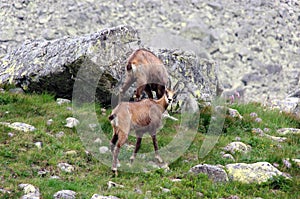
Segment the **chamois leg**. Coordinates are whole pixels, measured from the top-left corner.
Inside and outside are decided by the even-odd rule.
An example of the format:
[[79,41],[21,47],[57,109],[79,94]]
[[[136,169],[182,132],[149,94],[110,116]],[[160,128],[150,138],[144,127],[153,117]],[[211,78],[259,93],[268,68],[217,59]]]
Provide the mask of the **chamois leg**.
[[120,149],[125,143],[127,139],[127,135],[129,135],[123,132],[124,131],[119,130],[118,135],[118,140],[115,147],[114,146],[113,157],[112,169],[113,173],[117,176],[118,175],[117,170],[118,161],[118,157],[120,150]]
[[156,92],[157,98],[159,99],[164,95],[165,91],[165,86],[163,85],[157,85]]
[[136,95],[136,101],[139,101],[140,99],[140,97],[146,86],[146,84],[143,85],[137,88]]
[[145,88],[145,92],[147,93],[148,97],[149,98],[153,99],[153,95],[151,89],[151,87],[148,83]]
[[136,157],[137,153],[140,148],[142,139],[142,137],[137,137],[137,139],[135,149],[133,154],[130,158],[130,159],[131,165]]
[[120,147],[118,146],[116,147],[115,148],[113,154],[113,160],[112,169],[113,173],[117,176],[118,175],[117,168],[118,156],[120,151]]
[[[115,150],[116,143],[118,140],[118,134],[114,134],[112,139],[110,143],[110,146],[112,154],[114,154],[114,150]],[[120,165],[119,161],[117,158],[117,162],[116,166],[119,167]]]
[[151,135],[154,147],[155,153],[155,158],[160,162],[158,163],[163,163],[163,161],[158,152],[158,145],[156,137],[156,133],[155,133]]
[[110,144],[112,154],[114,151],[115,146],[118,139],[118,135],[116,134],[114,134],[112,138]]

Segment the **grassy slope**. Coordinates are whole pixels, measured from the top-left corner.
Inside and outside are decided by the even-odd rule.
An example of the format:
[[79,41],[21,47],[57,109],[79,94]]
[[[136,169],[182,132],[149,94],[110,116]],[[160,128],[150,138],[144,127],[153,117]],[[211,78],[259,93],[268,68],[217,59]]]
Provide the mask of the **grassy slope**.
[[[226,118],[225,127],[223,133],[214,149],[203,159],[199,159],[197,154],[205,135],[205,130],[210,120],[210,112],[208,108],[202,110],[198,133],[188,151],[181,157],[170,165],[170,171],[157,170],[149,173],[134,174],[121,172],[118,177],[112,177],[110,168],[104,165],[94,157],[87,155],[77,134],[75,129],[69,129],[65,127],[65,118],[72,116],[72,112],[66,108],[71,105],[57,105],[53,97],[46,95],[22,95],[0,94],[0,122],[24,122],[35,126],[37,131],[29,133],[19,132],[0,125],[0,188],[11,190],[11,194],[0,194],[0,198],[19,198],[23,193],[16,187],[21,183],[29,183],[39,188],[43,198],[52,198],[54,193],[63,189],[70,189],[78,192],[78,198],[90,198],[94,193],[117,196],[121,198],[144,198],[146,191],[151,191],[151,198],[197,198],[197,192],[203,193],[205,198],[214,198],[227,197],[231,195],[237,195],[241,198],[261,197],[265,198],[297,198],[300,185],[300,169],[294,165],[291,169],[286,169],[282,162],[282,158],[300,158],[300,136],[293,135],[287,136],[289,140],[279,144],[266,138],[259,137],[252,132],[251,128],[270,128],[269,134],[276,135],[276,129],[283,127],[293,127],[300,128],[300,121],[289,115],[279,113],[275,111],[267,111],[257,104],[233,105],[244,117],[243,122]],[[214,184],[204,175],[195,176],[187,173],[190,168],[198,163],[220,164],[224,165],[233,162],[221,158],[222,147],[235,140],[236,137],[240,137],[242,141],[252,146],[253,150],[248,154],[235,154],[236,162],[242,162],[251,163],[259,161],[267,161],[271,163],[279,163],[279,170],[287,172],[293,176],[292,180],[286,180],[281,177],[260,185],[254,184],[244,184],[233,182],[222,184]],[[171,136],[179,124],[168,119],[165,126],[158,136],[160,148],[171,140]],[[76,166],[76,171],[71,174],[60,171],[56,165],[61,162],[66,162]],[[105,116],[98,115],[104,132],[112,132],[110,125]],[[145,139],[140,152],[153,151],[150,140]],[[255,123],[249,114],[254,111],[263,119],[263,123]],[[124,185],[124,188],[116,188],[108,189],[107,182],[111,181]],[[41,177],[37,172],[43,169],[51,171],[45,176]],[[38,149],[33,143],[41,140],[43,144],[42,149]],[[65,137],[59,138],[53,136],[60,131],[64,131]],[[69,156],[64,153],[70,150],[75,150],[78,154]],[[55,120],[51,126],[45,125],[48,119]],[[172,190],[167,193],[162,192],[161,187]],[[49,179],[53,175],[59,175],[60,179]],[[181,178],[182,182],[171,182],[175,178]],[[140,189],[144,194],[137,194],[134,189]],[[134,145],[134,139],[130,139],[129,143]],[[9,131],[13,133],[13,137],[8,136]]]

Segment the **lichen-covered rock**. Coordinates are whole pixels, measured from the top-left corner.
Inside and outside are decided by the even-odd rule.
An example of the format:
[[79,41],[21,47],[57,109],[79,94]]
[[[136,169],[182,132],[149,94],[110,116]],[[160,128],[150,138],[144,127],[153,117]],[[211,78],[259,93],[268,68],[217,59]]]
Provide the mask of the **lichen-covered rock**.
[[67,163],[59,163],[57,166],[63,171],[68,173],[72,173],[75,169],[75,167]]
[[111,181],[110,180],[107,184],[109,189],[114,187],[119,188],[124,188],[124,186]]
[[24,194],[26,194],[21,197],[23,199],[38,199],[40,198],[40,194],[39,189],[30,184],[20,184],[18,185],[19,189],[23,190]]
[[71,190],[62,190],[57,192],[53,195],[54,199],[75,199],[76,197],[76,195],[77,193]]
[[76,127],[80,122],[75,118],[71,117],[67,117],[69,118],[66,118],[67,125],[66,123],[65,127],[72,128]]
[[228,178],[226,173],[224,169],[223,169],[218,166],[206,164],[201,164],[193,167],[188,171],[195,174],[197,174],[202,173],[208,175],[208,177],[214,181],[215,182],[224,182],[228,181]]
[[281,128],[277,130],[277,133],[281,135],[294,134],[300,134],[300,129],[296,128]]
[[222,158],[227,159],[234,161],[235,161],[234,157],[230,154],[224,154],[223,153]]
[[1,60],[0,75],[0,84],[14,84],[19,87],[21,87],[25,90],[31,92],[39,92],[41,93],[46,91],[54,94],[58,97],[70,99],[72,95],[73,85],[78,71],[83,67],[88,67],[90,73],[102,71],[103,75],[96,78],[101,78],[97,88],[100,102],[107,100],[102,94],[109,93],[109,91],[116,82],[116,73],[105,73],[112,70],[112,65],[116,66],[116,63],[121,63],[125,58],[124,56],[131,51],[127,43],[139,41],[136,30],[129,26],[119,26],[87,35],[74,37],[64,37],[59,39],[48,41],[32,41],[24,43],[23,45],[6,56]]
[[58,105],[67,104],[71,102],[69,99],[57,98],[56,101]]
[[36,130],[37,129],[33,126],[25,123],[19,122],[10,123],[4,122],[0,122],[0,124],[4,125],[16,130],[26,132],[31,132]]
[[283,175],[283,173],[269,163],[267,162],[258,162],[253,164],[239,163],[229,164],[225,166],[226,168],[227,173],[230,180],[237,181],[244,183],[256,183],[261,184],[259,183],[265,182],[275,176],[279,176]]
[[300,117],[300,98],[296,97],[287,97],[289,98],[281,99],[274,99],[269,102],[266,103],[266,105],[272,109],[277,109],[284,112],[291,113],[295,115]]
[[246,153],[250,151],[251,150],[251,146],[250,145],[246,145],[245,143],[237,141],[238,142],[232,142],[228,144],[228,145],[224,147],[224,150],[232,153],[233,155],[236,152]]
[[273,136],[266,133],[265,133],[262,135],[274,141],[281,142],[283,142],[288,138],[284,137]]

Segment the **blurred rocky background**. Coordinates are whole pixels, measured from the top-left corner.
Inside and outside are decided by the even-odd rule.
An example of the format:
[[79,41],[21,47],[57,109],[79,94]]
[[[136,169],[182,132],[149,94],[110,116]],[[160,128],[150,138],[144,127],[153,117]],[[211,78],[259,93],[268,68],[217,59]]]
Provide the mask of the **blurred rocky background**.
[[30,40],[49,40],[58,39],[68,36],[79,36],[96,32],[104,29],[121,25],[129,25],[139,31],[142,45],[154,49],[180,49],[193,52],[198,56],[215,62],[219,70],[219,78],[224,88],[225,93],[231,94],[237,91],[242,94],[245,101],[264,101],[275,98],[283,98],[294,93],[299,90],[300,78],[300,2],[295,0],[277,0],[273,1],[255,0],[225,0],[221,1],[195,0],[170,1],[152,0],[141,1],[137,0],[116,1],[92,0],[66,0],[62,1],[54,0],[43,1],[39,0],[0,0],[0,60]]

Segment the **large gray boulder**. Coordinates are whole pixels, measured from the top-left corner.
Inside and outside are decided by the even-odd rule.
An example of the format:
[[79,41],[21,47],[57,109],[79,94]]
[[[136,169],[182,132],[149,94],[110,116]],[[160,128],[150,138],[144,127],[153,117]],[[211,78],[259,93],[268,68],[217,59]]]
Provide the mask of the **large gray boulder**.
[[[129,26],[120,26],[87,35],[75,37],[64,37],[60,39],[49,41],[42,40],[25,42],[21,47],[11,52],[1,60],[0,75],[0,84],[13,84],[24,89],[25,91],[38,93],[47,92],[54,94],[56,97],[71,98],[72,96],[73,85],[78,71],[82,66],[88,67],[89,70],[98,70],[104,67],[105,69],[97,89],[99,98],[101,102],[105,102],[109,99],[104,98],[109,94],[108,90],[116,83],[116,79],[110,71],[110,66],[125,59],[125,55],[132,50],[129,47],[128,43],[137,42],[139,41],[136,30]],[[102,58],[100,63],[99,58]]]
[[[141,46],[138,32],[130,26],[119,26],[87,35],[74,37],[65,37],[50,41],[32,41],[26,42],[17,49],[1,59],[0,76],[0,85],[13,84],[24,89],[26,91],[40,93],[47,92],[53,94],[57,97],[71,99],[75,91],[76,96],[80,96],[80,100],[94,100],[91,96],[91,88],[95,90],[97,100],[102,103],[107,104],[111,103],[111,94],[118,94],[118,88],[124,78],[124,71],[126,59],[133,50]],[[174,85],[178,80],[183,83],[181,87],[185,89],[186,93],[191,93],[196,98],[210,101],[217,93],[218,84],[217,69],[215,63],[198,57],[193,52],[186,52],[178,50],[162,49],[153,50],[164,62]],[[78,81],[76,85],[80,87],[74,90],[74,81]]]

